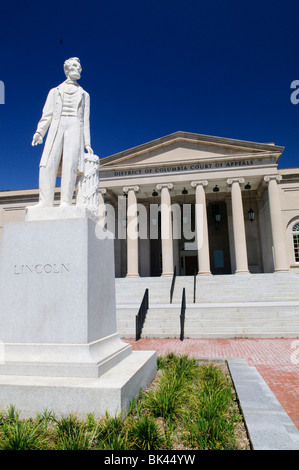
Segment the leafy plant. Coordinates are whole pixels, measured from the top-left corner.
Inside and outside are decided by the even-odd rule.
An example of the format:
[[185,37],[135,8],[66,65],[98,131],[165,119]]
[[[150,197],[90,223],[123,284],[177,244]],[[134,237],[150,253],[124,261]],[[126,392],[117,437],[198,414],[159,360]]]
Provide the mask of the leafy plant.
[[58,442],[58,450],[90,450],[93,446],[95,438],[95,433],[91,434],[85,429],[82,427],[73,432],[69,434],[63,434]]
[[90,432],[86,423],[81,422],[77,419],[76,415],[71,414],[67,417],[64,417],[59,420],[56,420],[56,429],[58,437],[57,440],[57,448],[60,450],[88,450],[92,448],[95,440],[95,432]]
[[98,448],[104,450],[126,450],[128,447],[127,439],[127,435],[124,421],[120,415],[118,416],[112,417],[106,412],[105,418],[99,423],[97,432]]
[[152,417],[146,415],[140,417],[137,421],[132,424],[129,433],[130,438],[132,441],[132,447],[136,449],[143,450],[157,450],[162,448],[165,444],[165,440],[155,421]]
[[42,429],[39,425],[27,420],[21,421],[17,420],[17,421],[9,423],[5,423],[2,427],[2,435],[0,441],[0,450],[30,450],[47,449],[47,439],[45,434]]
[[232,412],[233,406],[233,395],[228,380],[216,366],[212,365],[202,366],[200,370],[200,386],[198,394],[196,394],[196,400],[191,403],[189,409],[184,415],[185,436],[191,446],[195,446],[201,449],[231,449],[236,447],[234,432],[235,413]]

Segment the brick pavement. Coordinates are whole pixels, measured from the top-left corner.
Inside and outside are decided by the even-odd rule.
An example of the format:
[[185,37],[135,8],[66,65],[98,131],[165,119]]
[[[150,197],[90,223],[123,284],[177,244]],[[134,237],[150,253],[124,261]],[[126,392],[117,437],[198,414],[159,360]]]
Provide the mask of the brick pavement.
[[186,339],[182,342],[178,339],[160,339],[142,339],[137,342],[131,338],[123,340],[131,344],[134,350],[156,350],[158,355],[173,352],[179,354],[185,354],[200,358],[227,358],[232,357],[245,359],[249,365],[255,366],[274,394],[299,430],[299,339],[196,339]]

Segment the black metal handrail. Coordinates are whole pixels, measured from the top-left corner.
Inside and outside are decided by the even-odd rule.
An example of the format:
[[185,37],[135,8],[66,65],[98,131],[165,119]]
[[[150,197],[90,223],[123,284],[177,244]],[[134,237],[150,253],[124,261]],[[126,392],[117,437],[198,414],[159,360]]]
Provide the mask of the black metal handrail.
[[194,284],[193,288],[194,286],[193,293],[193,303],[196,303],[196,289],[197,285],[196,287],[197,274],[197,270],[195,267],[194,274]]
[[186,303],[186,299],[185,288],[183,288],[181,305],[180,322],[180,341],[183,341],[184,339],[184,335],[185,317]]
[[176,266],[175,266],[173,275],[172,280],[170,291],[170,303],[172,303],[174,289],[175,285],[176,277]]
[[141,335],[146,316],[149,306],[149,291],[148,287],[145,291],[139,310],[137,315],[136,316],[136,341],[138,341],[141,337]]

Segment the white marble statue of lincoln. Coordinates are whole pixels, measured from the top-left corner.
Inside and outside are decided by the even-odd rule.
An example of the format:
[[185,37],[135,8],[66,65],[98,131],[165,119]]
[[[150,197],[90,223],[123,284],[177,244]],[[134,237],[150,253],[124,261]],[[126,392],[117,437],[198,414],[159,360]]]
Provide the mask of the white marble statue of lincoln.
[[82,70],[79,58],[73,57],[64,62],[64,71],[67,79],[57,87],[50,90],[43,111],[42,115],[33,138],[32,145],[42,144],[44,136],[49,129],[40,164],[39,177],[39,185],[40,193],[38,207],[52,207],[54,203],[55,184],[59,166],[62,160],[61,189],[61,206],[71,206],[78,172],[84,173],[84,147],[90,155],[94,153],[90,145],[90,129],[89,120],[90,100],[89,95],[76,81],[80,79]]

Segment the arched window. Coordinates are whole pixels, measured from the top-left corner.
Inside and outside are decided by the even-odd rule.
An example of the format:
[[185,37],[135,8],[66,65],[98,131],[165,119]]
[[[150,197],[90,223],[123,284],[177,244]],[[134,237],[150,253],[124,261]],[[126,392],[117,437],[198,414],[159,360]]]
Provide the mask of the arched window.
[[299,222],[298,222],[294,224],[292,228],[293,242],[294,251],[295,259],[296,262],[299,262]]

